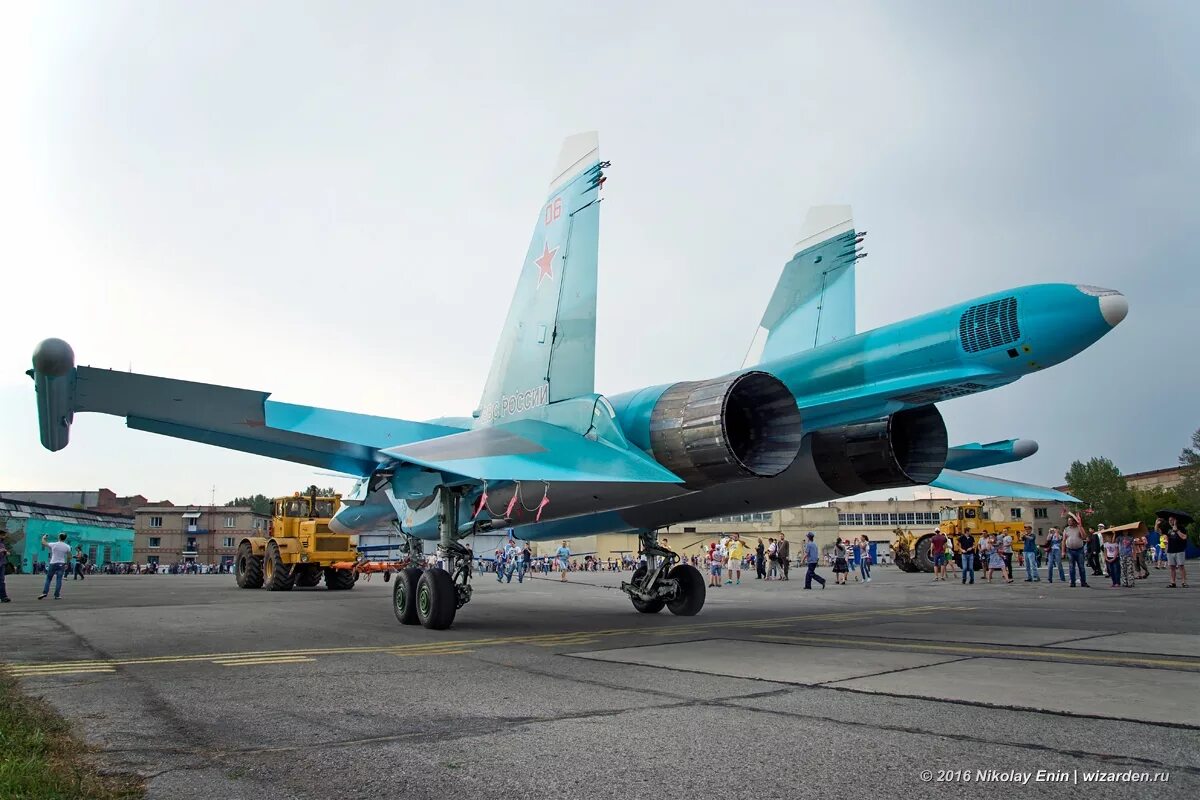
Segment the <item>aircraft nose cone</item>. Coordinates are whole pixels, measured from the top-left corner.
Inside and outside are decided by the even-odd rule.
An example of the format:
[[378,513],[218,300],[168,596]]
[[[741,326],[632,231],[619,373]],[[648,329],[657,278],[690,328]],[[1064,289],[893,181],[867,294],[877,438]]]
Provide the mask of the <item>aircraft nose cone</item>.
[[1098,298],[1101,315],[1105,321],[1110,327],[1114,327],[1125,319],[1128,312],[1128,302],[1124,295],[1115,290],[1092,286],[1079,285],[1075,287],[1084,294]]

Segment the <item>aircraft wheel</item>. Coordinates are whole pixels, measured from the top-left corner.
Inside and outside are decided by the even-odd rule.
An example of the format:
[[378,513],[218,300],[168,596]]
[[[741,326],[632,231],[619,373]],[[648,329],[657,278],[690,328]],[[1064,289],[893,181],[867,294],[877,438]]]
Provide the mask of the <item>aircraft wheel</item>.
[[337,570],[330,568],[324,568],[324,576],[327,590],[348,590],[353,588],[357,579],[352,570]]
[[678,564],[670,571],[669,576],[677,581],[679,586],[679,593],[675,600],[668,601],[667,606],[672,614],[683,616],[693,616],[701,610],[705,602],[706,596],[706,587],[703,577],[698,569],[688,564]]
[[417,612],[417,586],[421,576],[421,569],[410,567],[398,572],[393,591],[393,607],[396,617],[401,624],[408,625],[414,625],[420,622]]
[[420,623],[428,629],[441,630],[448,628],[453,622],[457,608],[457,595],[451,576],[445,569],[433,568],[423,572],[417,582],[416,595],[416,611]]
[[[660,612],[666,605],[666,601],[657,598],[652,600],[647,601],[631,596],[631,601],[637,612],[651,614]],[[640,564],[631,577],[631,583],[640,586],[646,575],[648,570],[645,564]]]
[[263,557],[253,555],[252,545],[248,542],[242,542],[239,546],[235,564],[235,580],[240,589],[254,589],[261,588],[264,582],[263,573]]
[[293,589],[295,578],[291,566],[284,563],[280,549],[275,541],[270,541],[267,546],[265,558],[263,562],[264,580],[266,587],[269,591],[287,591]]

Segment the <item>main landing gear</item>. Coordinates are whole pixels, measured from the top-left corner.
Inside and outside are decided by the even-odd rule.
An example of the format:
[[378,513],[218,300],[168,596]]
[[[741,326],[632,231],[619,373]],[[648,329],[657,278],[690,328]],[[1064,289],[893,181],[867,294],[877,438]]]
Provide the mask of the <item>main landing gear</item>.
[[403,624],[410,625],[419,623],[428,629],[441,630],[450,627],[458,610],[471,599],[472,588],[469,583],[473,558],[472,551],[458,542],[458,516],[461,491],[442,487],[439,491],[440,513],[439,517],[440,539],[438,553],[449,569],[438,567],[423,569],[424,559],[420,540],[406,536],[406,548],[412,565],[399,572],[393,588],[393,606],[396,617]]
[[682,616],[696,615],[703,607],[706,596],[706,587],[702,576],[698,570],[689,564],[682,563],[674,552],[659,546],[656,531],[639,533],[640,553],[647,558],[635,571],[628,582],[622,582],[620,589],[629,595],[635,609],[642,613],[658,613],[665,606],[674,614]]

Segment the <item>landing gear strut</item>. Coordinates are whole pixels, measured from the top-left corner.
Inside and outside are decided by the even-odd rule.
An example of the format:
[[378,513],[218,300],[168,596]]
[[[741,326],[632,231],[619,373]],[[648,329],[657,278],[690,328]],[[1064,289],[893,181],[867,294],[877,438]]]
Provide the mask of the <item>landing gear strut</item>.
[[628,594],[636,610],[643,613],[657,613],[665,606],[674,614],[684,616],[696,615],[705,604],[706,590],[703,578],[697,569],[689,564],[682,563],[676,553],[660,546],[656,531],[646,531],[639,534],[639,551],[647,560],[635,570],[629,582],[622,582],[621,590]]
[[[436,567],[425,570],[417,578],[409,595],[408,587],[412,582],[412,566],[402,572],[394,590],[394,605],[396,614],[402,623],[409,624],[418,620],[426,628],[440,630],[450,627],[458,609],[471,600],[472,588],[469,582],[472,566],[473,554],[471,550],[459,543],[459,505],[463,490],[442,486],[438,491],[440,536],[438,554],[446,568]],[[401,586],[405,586],[404,597],[400,596]]]

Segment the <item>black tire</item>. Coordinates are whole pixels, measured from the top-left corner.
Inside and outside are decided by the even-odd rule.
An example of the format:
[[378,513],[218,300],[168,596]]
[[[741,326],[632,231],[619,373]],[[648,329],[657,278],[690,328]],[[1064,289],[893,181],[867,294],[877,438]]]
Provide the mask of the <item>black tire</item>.
[[266,587],[269,591],[290,591],[295,583],[295,577],[291,565],[284,564],[280,550],[276,541],[270,541],[267,546],[263,567],[264,580]]
[[235,580],[240,589],[257,589],[262,587],[264,581],[263,572],[263,556],[254,556],[251,544],[247,541],[243,541],[239,546],[235,563]]
[[309,567],[304,569],[296,568],[295,582],[297,586],[307,588],[315,587],[319,584],[322,578],[322,572],[321,568]]
[[699,570],[689,564],[678,564],[670,570],[669,576],[677,581],[679,586],[679,593],[676,598],[668,602],[667,606],[671,613],[680,616],[694,616],[703,608],[706,597],[706,588],[704,580]]
[[335,570],[331,568],[324,568],[324,576],[327,590],[349,590],[353,588],[357,579],[352,570]]
[[450,627],[453,622],[457,608],[457,599],[454,585],[451,576],[445,569],[433,568],[424,571],[417,582],[416,601],[416,609],[419,621],[427,629],[442,630]]
[[913,549],[914,554],[912,562],[918,572],[930,573],[934,573],[934,566],[931,554],[932,540],[933,534],[926,534],[918,539]]
[[[666,605],[666,601],[657,598],[652,600],[646,601],[631,596],[631,601],[634,607],[638,612],[650,614],[660,612]],[[647,566],[643,563],[637,567],[631,577],[631,582],[636,586],[640,586],[648,571]]]
[[420,621],[417,612],[417,588],[422,572],[419,568],[409,567],[397,573],[396,581],[393,590],[393,610],[399,622],[404,625],[417,625]]

